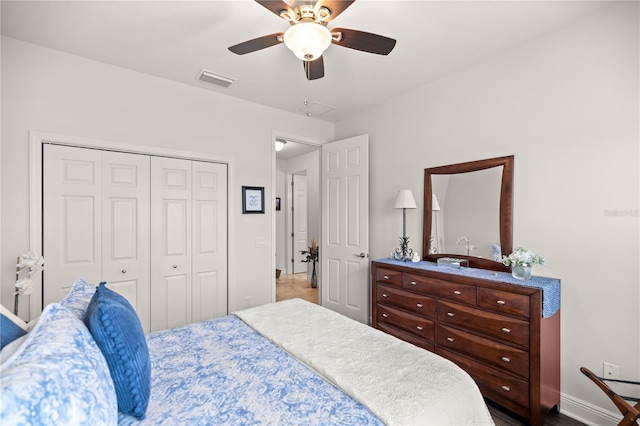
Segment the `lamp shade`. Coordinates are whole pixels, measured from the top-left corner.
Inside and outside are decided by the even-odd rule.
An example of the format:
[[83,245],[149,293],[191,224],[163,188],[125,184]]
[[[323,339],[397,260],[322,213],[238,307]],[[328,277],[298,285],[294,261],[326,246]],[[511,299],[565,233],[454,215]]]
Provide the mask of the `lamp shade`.
[[432,211],[440,211],[441,209],[438,202],[437,198],[435,194],[432,194]]
[[405,189],[399,191],[397,195],[395,203],[394,208],[406,208],[413,209],[417,208],[417,206],[411,190]]
[[324,26],[314,22],[302,22],[293,25],[286,30],[284,34],[284,44],[300,59],[306,61],[310,61],[318,59],[329,46],[332,40],[331,32]]

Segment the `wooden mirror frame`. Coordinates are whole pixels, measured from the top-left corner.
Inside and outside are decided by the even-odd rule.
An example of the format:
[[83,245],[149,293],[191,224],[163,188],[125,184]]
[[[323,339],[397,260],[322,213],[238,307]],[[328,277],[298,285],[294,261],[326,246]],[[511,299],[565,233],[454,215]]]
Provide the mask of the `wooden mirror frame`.
[[499,221],[501,251],[504,256],[511,253],[513,248],[512,221],[513,170],[514,166],[514,155],[509,156],[487,159],[424,169],[424,208],[423,231],[423,260],[436,262],[438,258],[447,257],[453,257],[468,260],[470,267],[509,272],[509,268],[501,263],[490,259],[454,254],[437,253],[429,254],[432,229],[432,188],[431,175],[440,175],[458,174],[483,170],[503,165],[500,194]]

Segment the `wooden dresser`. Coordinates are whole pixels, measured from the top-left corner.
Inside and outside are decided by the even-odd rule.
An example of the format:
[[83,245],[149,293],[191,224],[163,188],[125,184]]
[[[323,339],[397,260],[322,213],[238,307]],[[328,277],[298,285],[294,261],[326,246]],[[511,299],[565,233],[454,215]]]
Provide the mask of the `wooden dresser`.
[[[464,369],[474,378],[485,398],[491,400],[528,419],[531,425],[542,425],[545,413],[558,410],[560,399],[560,320],[558,280],[537,277],[520,284],[507,273],[470,268],[456,269],[429,262],[407,263],[390,260],[372,261],[372,326],[411,343],[449,359]],[[543,312],[543,302],[548,305]],[[546,300],[551,296],[558,300]]]

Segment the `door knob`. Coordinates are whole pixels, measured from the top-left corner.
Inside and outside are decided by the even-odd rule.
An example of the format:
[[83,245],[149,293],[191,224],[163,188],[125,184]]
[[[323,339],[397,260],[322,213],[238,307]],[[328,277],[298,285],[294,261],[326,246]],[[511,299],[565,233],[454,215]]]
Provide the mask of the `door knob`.
[[361,258],[365,258],[368,256],[363,252],[362,252],[358,254],[354,254],[354,256]]

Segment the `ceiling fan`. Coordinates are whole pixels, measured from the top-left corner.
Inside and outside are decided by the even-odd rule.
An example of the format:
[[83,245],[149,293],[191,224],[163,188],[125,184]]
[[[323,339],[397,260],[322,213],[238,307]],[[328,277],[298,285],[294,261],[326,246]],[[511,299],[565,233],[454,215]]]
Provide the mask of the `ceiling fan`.
[[[235,54],[242,55],[283,43],[299,58],[303,61],[306,78],[312,80],[322,78],[324,74],[323,52],[332,44],[366,52],[383,55],[388,55],[394,48],[396,40],[379,35],[357,30],[342,28],[327,29],[327,23],[333,20],[352,4],[356,0],[319,0],[315,2],[304,2],[300,5],[292,6],[281,0],[254,0],[259,4],[290,23],[290,27],[284,32],[277,32],[240,43],[228,48]],[[291,0],[291,4],[297,3]]]

